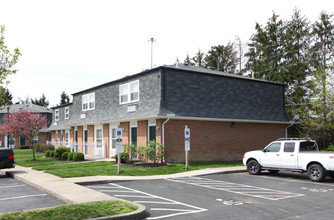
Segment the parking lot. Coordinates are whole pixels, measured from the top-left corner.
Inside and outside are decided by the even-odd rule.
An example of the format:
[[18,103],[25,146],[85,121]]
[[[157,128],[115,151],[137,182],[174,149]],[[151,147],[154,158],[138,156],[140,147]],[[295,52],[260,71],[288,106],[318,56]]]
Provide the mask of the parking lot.
[[60,201],[49,195],[23,183],[16,180],[8,177],[5,175],[0,174],[0,214],[8,212],[13,212],[17,211],[26,210],[56,206],[64,204],[64,202]]
[[310,181],[306,175],[291,173],[280,173],[274,176],[264,172],[262,175],[252,176],[246,173],[219,174],[195,177],[172,178],[157,180],[124,181],[101,184],[97,184],[86,186],[92,189],[106,193],[118,198],[136,202],[145,205],[150,215],[147,219],[333,219],[334,211],[333,197],[334,193],[334,180],[328,179],[322,183],[315,183]]

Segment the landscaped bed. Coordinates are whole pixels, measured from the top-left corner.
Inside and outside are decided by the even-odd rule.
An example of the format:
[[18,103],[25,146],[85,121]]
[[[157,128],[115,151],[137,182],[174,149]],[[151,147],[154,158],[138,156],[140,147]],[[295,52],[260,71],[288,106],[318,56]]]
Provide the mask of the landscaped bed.
[[23,211],[11,213],[8,213],[0,215],[0,219],[7,220],[15,219],[16,220],[36,219],[43,220],[47,220],[51,219],[58,220],[69,219],[74,220],[89,219],[116,215],[128,213],[134,211],[138,209],[138,207],[132,204],[126,202],[120,201],[102,201],[98,202],[95,202],[79,204],[75,204],[59,206],[53,208],[43,209],[28,211]]

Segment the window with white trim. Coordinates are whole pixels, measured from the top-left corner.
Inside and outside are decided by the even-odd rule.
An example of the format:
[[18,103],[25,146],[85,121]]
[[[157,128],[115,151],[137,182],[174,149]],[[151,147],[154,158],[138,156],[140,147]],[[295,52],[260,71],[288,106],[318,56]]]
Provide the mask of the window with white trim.
[[55,110],[55,121],[58,121],[59,119],[59,109]]
[[65,110],[65,119],[69,119],[69,107],[66,107]]
[[123,104],[132,102],[139,101],[139,80],[128,83],[124,84],[123,84],[119,86],[119,100],[120,104]]
[[83,111],[95,109],[95,93],[89,93],[91,94],[83,95],[82,98],[82,109]]

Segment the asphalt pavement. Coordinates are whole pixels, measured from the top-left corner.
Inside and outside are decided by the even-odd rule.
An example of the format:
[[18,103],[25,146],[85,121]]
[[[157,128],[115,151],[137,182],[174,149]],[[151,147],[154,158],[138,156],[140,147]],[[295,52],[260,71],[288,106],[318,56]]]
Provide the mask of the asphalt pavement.
[[[201,170],[191,171],[167,175],[143,176],[94,176],[70,178],[61,178],[41,171],[37,171],[30,168],[23,167],[15,165],[17,166],[13,169],[8,169],[0,170],[0,172],[5,173],[18,180],[34,187],[43,192],[46,192],[67,203],[73,204],[97,201],[114,200],[123,200],[104,193],[93,190],[78,184],[86,183],[107,182],[125,180],[147,180],[171,178],[176,178],[196,176],[209,174],[220,173],[242,172],[246,171],[244,166],[234,167],[210,168]],[[134,212],[119,216],[115,216],[116,218],[129,219],[142,219],[146,214],[145,206],[137,203],[133,203],[140,208]]]

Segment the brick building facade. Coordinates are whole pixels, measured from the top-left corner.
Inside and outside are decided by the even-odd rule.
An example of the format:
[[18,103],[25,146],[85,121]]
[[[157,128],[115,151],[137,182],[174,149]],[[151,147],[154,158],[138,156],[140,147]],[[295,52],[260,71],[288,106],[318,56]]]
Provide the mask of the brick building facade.
[[286,114],[284,106],[284,85],[276,83],[244,77],[192,66],[174,65],[172,66],[163,66],[148,70],[91,88],[73,94],[73,103],[53,108],[53,119],[49,129],[51,133],[51,143],[58,145],[67,145],[77,151],[94,156],[111,157],[115,155],[115,134],[116,128],[123,128],[123,143],[131,143],[137,146],[145,146],[151,138],[165,145],[165,161],[170,162],[184,162],[184,129],[187,124],[191,131],[191,145],[189,155],[190,161],[204,161],[241,160],[244,152],[264,146],[276,138],[284,137],[286,128],[290,123],[290,117]]
[[[38,136],[35,137],[33,142],[36,143],[45,144],[46,142],[51,140],[50,133],[48,129],[51,123],[52,119],[52,110],[38,105],[33,104],[29,103],[31,104],[14,104],[9,106],[1,107],[0,110],[0,127],[2,123],[3,125],[3,121],[2,119],[4,114],[17,112],[21,109],[26,109],[29,111],[40,113],[42,116],[46,116],[48,122],[47,126],[43,128],[39,131]],[[31,143],[27,140],[26,140],[22,137],[14,136],[0,135],[0,147],[7,147],[14,148],[18,149],[20,145],[31,145]],[[9,136],[8,141],[7,140],[7,136],[8,138]]]

